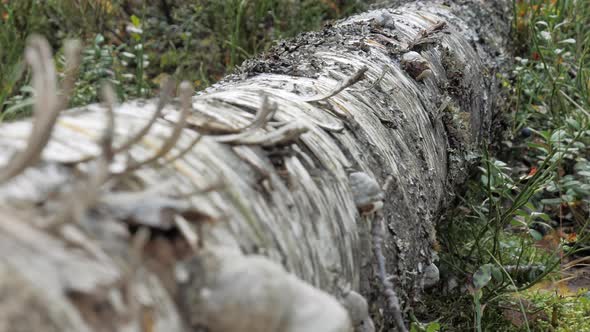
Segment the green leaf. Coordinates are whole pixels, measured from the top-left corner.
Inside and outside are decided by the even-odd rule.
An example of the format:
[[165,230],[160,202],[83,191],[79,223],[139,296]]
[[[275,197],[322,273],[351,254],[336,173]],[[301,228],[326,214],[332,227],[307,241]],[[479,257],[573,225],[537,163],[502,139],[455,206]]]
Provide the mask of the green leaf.
[[549,215],[545,214],[547,213],[537,212],[531,212],[531,217],[535,218],[539,218],[545,221],[549,221],[550,219]]
[[20,88],[20,90],[21,93],[28,93],[33,94],[34,92],[34,91],[33,87],[29,85],[26,85]]
[[137,16],[133,15],[131,16],[131,20],[132,24],[136,27],[139,27],[141,23],[140,19]]
[[478,290],[481,289],[487,285],[491,279],[492,267],[494,266],[491,264],[486,264],[482,266],[473,274],[473,283],[474,287]]
[[104,41],[104,36],[100,34],[97,34],[95,38],[94,43],[95,45],[99,45],[103,43]]
[[536,221],[533,223],[544,226],[547,229],[553,229],[553,227],[547,223],[540,221]]
[[494,265],[491,269],[491,273],[494,280],[501,282],[504,279],[503,274],[500,268]]
[[520,218],[515,217],[515,218],[512,219],[510,225],[516,227],[522,227],[527,226],[527,223],[523,220]]
[[534,240],[538,241],[542,239],[543,237],[543,235],[538,231],[533,229],[529,229],[529,233],[533,238]]
[[436,322],[432,322],[430,323],[429,323],[426,329],[426,332],[436,332],[440,331],[441,326],[440,323]]
[[563,130],[562,129],[555,131],[551,136],[550,141],[553,142],[558,142],[562,140],[566,137],[567,133]]
[[566,120],[567,123],[571,126],[576,129],[580,129],[580,125],[579,122],[572,118],[569,118],[569,116]]
[[14,113],[31,106],[34,105],[35,101],[34,98],[30,97],[31,98],[27,98],[12,106],[3,111],[3,113],[8,114]]
[[527,146],[532,149],[536,149],[541,151],[542,152],[546,154],[548,154],[547,145],[535,143],[527,143]]
[[554,205],[561,204],[562,201],[561,198],[553,198],[551,199],[542,199],[541,202],[542,204],[549,205]]
[[481,180],[482,184],[486,185],[487,187],[488,177],[485,175],[481,175]]

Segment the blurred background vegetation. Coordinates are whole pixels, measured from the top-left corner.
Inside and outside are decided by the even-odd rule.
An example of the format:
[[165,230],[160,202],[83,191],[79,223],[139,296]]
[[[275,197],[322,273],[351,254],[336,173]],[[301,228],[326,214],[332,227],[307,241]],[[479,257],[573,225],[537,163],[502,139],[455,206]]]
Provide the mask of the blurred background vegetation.
[[120,99],[152,96],[163,75],[170,74],[181,80],[186,79],[194,83],[195,89],[202,89],[216,81],[242,61],[268,49],[275,40],[292,36],[300,32],[319,28],[324,23],[365,9],[371,1],[355,0],[80,0],[0,0],[0,107],[3,117],[9,118],[29,111],[32,91],[28,85],[29,73],[22,60],[27,37],[35,32],[45,36],[57,52],[56,61],[59,70],[63,64],[61,49],[65,38],[77,38],[83,41],[85,47],[80,76],[71,106],[81,105],[97,101],[97,82],[109,78],[114,84]]

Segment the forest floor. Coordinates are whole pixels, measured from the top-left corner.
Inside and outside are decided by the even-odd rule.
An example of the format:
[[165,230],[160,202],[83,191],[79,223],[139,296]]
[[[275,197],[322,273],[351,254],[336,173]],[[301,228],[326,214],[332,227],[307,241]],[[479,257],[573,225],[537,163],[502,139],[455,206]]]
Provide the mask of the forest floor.
[[[439,254],[443,283],[428,294],[421,306],[414,308],[412,331],[485,331],[590,331],[590,242],[589,222],[590,188],[590,2],[570,0],[514,0],[513,22],[514,70],[501,77],[510,107],[497,113],[498,124],[504,127],[501,137],[487,146],[455,209],[439,224]],[[0,8],[0,117],[4,120],[25,116],[30,112],[33,91],[29,84],[29,73],[21,60],[27,36],[33,33],[43,33],[57,51],[55,61],[59,70],[63,70],[63,41],[67,38],[80,38],[84,43],[83,60],[71,107],[96,102],[100,82],[106,79],[112,81],[120,100],[154,96],[162,79],[168,75],[189,80],[197,90],[206,88],[243,61],[268,49],[275,40],[292,36],[302,31],[317,29],[325,22],[368,9],[367,0],[255,0],[185,0],[152,2],[103,0],[40,1],[36,0],[1,0]]]

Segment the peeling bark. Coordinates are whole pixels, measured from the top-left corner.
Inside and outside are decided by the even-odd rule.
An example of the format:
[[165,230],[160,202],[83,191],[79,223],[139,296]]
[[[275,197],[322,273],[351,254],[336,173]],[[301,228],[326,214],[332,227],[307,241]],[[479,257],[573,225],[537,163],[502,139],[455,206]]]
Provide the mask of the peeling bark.
[[[373,253],[371,229],[378,229],[387,272],[404,309],[410,307],[425,286],[433,283],[435,224],[442,211],[451,202],[453,189],[464,180],[480,144],[489,136],[497,87],[495,74],[506,53],[504,49],[509,29],[507,1],[420,1],[397,8],[367,12],[279,44],[262,57],[246,62],[237,72],[192,99],[191,112],[185,117],[177,100],[163,107],[147,133],[127,149],[120,148],[149,123],[158,108],[158,100],[135,100],[114,107],[114,127],[110,128],[108,105],[91,105],[61,113],[40,161],[0,186],[0,268],[0,331],[186,331],[207,328],[211,331],[371,331],[366,305],[356,291],[369,300],[372,317],[379,325],[390,327],[395,321],[387,306]],[[6,165],[25,147],[32,125],[29,120],[0,125],[0,163]],[[351,185],[359,171],[383,186],[389,180],[382,193]],[[112,143],[105,144],[104,133],[113,130]],[[383,216],[383,228],[371,226]]]

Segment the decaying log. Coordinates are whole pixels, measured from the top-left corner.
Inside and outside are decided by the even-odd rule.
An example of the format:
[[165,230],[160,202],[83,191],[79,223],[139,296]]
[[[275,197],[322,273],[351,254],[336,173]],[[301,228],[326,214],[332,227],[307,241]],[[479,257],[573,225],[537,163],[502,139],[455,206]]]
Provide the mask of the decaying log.
[[[178,100],[166,101],[174,86],[167,84],[158,100],[134,100],[117,106],[106,87],[104,103],[56,113],[60,105],[46,47],[40,39],[32,39],[27,58],[35,72],[37,99],[34,119],[1,124],[0,133],[0,233],[0,331],[328,331],[374,331],[373,324],[405,330],[402,315],[425,288],[437,282],[434,224],[475,158],[480,143],[488,137],[495,103],[497,65],[501,62],[509,29],[507,1],[466,0],[462,1],[419,1],[396,8],[367,12],[279,44],[263,56],[244,63],[236,73],[191,99],[187,85],[181,85]],[[66,96],[72,82],[66,78],[63,90]]]

